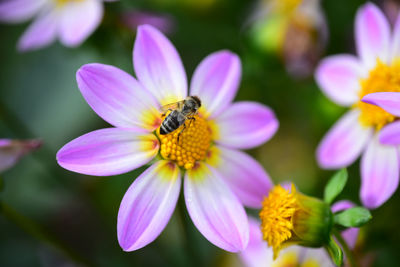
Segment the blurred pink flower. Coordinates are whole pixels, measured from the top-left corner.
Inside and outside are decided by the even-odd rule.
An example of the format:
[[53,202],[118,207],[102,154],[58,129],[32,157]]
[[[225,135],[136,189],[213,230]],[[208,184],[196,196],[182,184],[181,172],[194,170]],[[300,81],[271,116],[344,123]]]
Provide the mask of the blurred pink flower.
[[[21,37],[17,46],[19,51],[25,51],[38,49],[46,46],[53,42],[58,38],[62,44],[68,47],[75,47],[79,45],[97,28],[101,21],[103,16],[103,0],[9,0],[3,0],[0,4],[0,22],[15,23],[20,23],[34,18],[33,22]],[[104,0],[105,1],[113,1],[111,0]]]
[[170,15],[166,14],[160,14],[151,12],[147,12],[135,10],[130,10],[132,11],[124,12],[121,16],[121,22],[133,31],[136,31],[138,26],[145,24],[150,25],[156,28],[165,34],[168,34],[174,31],[175,23],[173,19]]
[[90,132],[66,144],[57,154],[58,163],[66,169],[84,174],[104,176],[124,173],[140,167],[152,161],[152,165],[136,179],[126,193],[121,203],[118,216],[118,241],[125,251],[137,250],[152,242],[166,226],[176,205],[181,185],[181,175],[184,175],[184,192],[186,205],[192,220],[201,233],[213,244],[228,251],[235,252],[245,249],[248,241],[248,223],[243,205],[258,207],[264,194],[272,184],[267,174],[256,160],[239,150],[256,147],[271,138],[278,128],[278,122],[273,112],[266,106],[253,102],[232,103],[239,86],[241,74],[241,64],[238,56],[228,51],[215,52],[205,58],[196,69],[192,78],[190,90],[191,95],[196,95],[202,100],[202,106],[193,124],[189,124],[180,143],[176,141],[179,130],[167,135],[159,135],[159,127],[163,119],[159,110],[160,106],[183,100],[188,95],[186,74],[179,55],[172,43],[158,30],[146,24],[138,28],[133,54],[134,69],[138,79],[113,66],[98,64],[84,65],[77,73],[77,82],[83,96],[97,114],[115,127]]
[[0,173],[10,168],[16,164],[22,156],[30,152],[39,148],[42,142],[38,140],[20,140],[4,139],[0,139]]
[[395,191],[399,182],[399,153],[398,146],[386,144],[378,139],[382,127],[398,119],[398,114],[393,115],[378,107],[364,102],[373,102],[372,97],[368,96],[362,101],[363,97],[371,93],[384,92],[400,92],[400,82],[399,76],[400,70],[400,16],[391,35],[389,23],[380,9],[371,3],[367,3],[358,10],[355,22],[355,38],[358,57],[348,54],[337,55],[328,57],[321,61],[315,73],[315,78],[322,91],[337,104],[351,108],[329,131],[320,144],[317,150],[317,159],[320,166],[326,169],[337,169],[351,165],[363,152],[361,163],[361,175],[362,181],[360,195],[363,205],[372,209],[378,207],[387,201]]

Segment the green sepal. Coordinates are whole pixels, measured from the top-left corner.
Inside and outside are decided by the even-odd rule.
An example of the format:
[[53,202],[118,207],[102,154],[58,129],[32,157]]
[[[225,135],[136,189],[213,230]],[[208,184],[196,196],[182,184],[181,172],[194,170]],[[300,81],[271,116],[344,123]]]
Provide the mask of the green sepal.
[[329,181],[326,186],[324,192],[324,201],[329,204],[331,204],[336,197],[341,193],[345,186],[347,182],[348,176],[347,170],[345,169],[341,169],[341,170],[335,173]]
[[329,241],[328,244],[325,245],[325,248],[328,252],[332,260],[336,266],[342,266],[343,264],[343,252],[339,245],[337,244],[331,236]]
[[367,223],[372,217],[371,213],[366,209],[362,207],[355,207],[351,208],[341,212],[334,215],[334,223],[345,227],[360,227]]

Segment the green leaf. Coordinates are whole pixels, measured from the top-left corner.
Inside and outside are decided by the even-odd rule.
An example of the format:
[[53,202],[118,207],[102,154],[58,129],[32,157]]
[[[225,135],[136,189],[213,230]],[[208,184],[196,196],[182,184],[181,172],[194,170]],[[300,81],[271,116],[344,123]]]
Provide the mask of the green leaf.
[[342,266],[343,264],[343,252],[339,245],[334,241],[332,237],[331,236],[329,242],[326,246],[325,244],[325,248],[328,252],[332,260],[336,266]]
[[336,172],[326,185],[324,192],[324,201],[329,204],[333,203],[332,202],[342,191],[347,182],[348,175],[346,169],[341,169],[340,171]]
[[367,223],[372,217],[372,216],[368,210],[362,207],[354,207],[341,212],[334,215],[334,222],[345,227],[360,227]]

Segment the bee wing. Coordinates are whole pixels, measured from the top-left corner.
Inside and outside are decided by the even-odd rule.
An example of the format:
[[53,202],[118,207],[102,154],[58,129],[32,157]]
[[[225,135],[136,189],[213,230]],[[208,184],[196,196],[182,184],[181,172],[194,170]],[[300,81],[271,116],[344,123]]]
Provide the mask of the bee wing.
[[160,111],[163,113],[167,112],[169,110],[175,110],[179,108],[183,103],[184,101],[182,100],[177,102],[164,105],[160,108]]

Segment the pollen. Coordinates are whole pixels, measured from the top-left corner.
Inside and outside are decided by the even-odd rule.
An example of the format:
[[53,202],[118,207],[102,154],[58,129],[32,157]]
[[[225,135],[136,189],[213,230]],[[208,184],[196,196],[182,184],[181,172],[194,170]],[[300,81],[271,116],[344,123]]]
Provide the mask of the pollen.
[[361,124],[367,127],[373,126],[377,130],[381,130],[379,129],[398,118],[377,106],[362,102],[361,99],[368,94],[378,92],[400,92],[400,61],[398,60],[394,61],[391,65],[387,65],[378,60],[375,69],[370,71],[368,77],[360,80],[361,89],[359,93],[360,101],[355,105],[361,110],[361,114],[359,118]]
[[262,208],[259,214],[261,221],[261,230],[263,235],[263,239],[273,248],[275,259],[281,247],[282,243],[292,237],[293,233],[293,224],[292,219],[297,208],[298,204],[295,195],[295,189],[292,185],[292,192],[287,191],[279,185],[276,185],[270,192],[268,196],[263,199]]
[[188,169],[192,169],[196,161],[205,159],[210,146],[211,138],[211,130],[206,120],[200,116],[196,115],[193,120],[186,120],[185,125],[183,125],[173,132],[166,135],[159,135],[159,129],[157,129],[157,134],[161,142],[161,147],[160,154],[165,159],[174,161],[181,167]]

